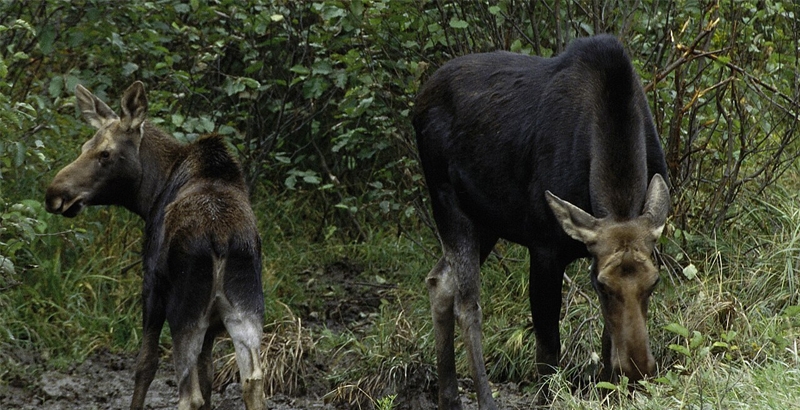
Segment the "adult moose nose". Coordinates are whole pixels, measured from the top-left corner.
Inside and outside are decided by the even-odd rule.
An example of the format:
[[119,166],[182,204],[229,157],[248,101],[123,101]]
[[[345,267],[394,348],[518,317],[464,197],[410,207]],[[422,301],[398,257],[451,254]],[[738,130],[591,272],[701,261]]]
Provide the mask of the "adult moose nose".
[[628,351],[627,354],[612,355],[612,369],[613,379],[621,375],[627,377],[631,382],[635,382],[655,373],[656,366],[654,358],[649,348],[646,344],[644,348],[636,349],[638,351]]

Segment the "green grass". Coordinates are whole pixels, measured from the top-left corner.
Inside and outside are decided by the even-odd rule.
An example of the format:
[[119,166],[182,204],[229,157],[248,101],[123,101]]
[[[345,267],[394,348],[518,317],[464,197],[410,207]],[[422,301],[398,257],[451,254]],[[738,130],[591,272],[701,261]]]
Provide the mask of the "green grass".
[[[677,239],[669,234],[660,251],[677,267],[696,266],[697,274],[687,277],[678,269],[662,269],[663,281],[651,301],[649,329],[652,347],[658,363],[658,377],[645,382],[635,394],[594,388],[602,325],[597,299],[589,284],[587,261],[571,265],[563,290],[562,369],[548,381],[555,398],[553,408],[790,408],[800,401],[800,377],[798,349],[800,338],[800,313],[796,269],[800,239],[800,217],[794,196],[776,191],[769,202],[757,202],[723,235],[684,234]],[[307,360],[327,359],[325,382],[330,388],[329,398],[351,403],[373,403],[402,391],[405,382],[431,385],[435,382],[433,339],[424,279],[440,252],[434,234],[422,225],[407,227],[402,235],[391,229],[369,229],[366,241],[352,244],[336,235],[319,241],[321,218],[312,211],[300,215],[301,202],[286,196],[257,196],[254,203],[261,222],[267,314],[267,330],[301,333]],[[122,209],[97,209],[71,220],[40,214],[50,233],[31,240],[31,263],[14,278],[19,282],[0,293],[0,341],[4,352],[31,348],[58,367],[82,360],[96,348],[133,352],[139,347],[141,267],[139,261],[141,222]],[[502,242],[483,268],[484,345],[487,368],[494,383],[514,382],[532,398],[541,385],[534,370],[535,345],[530,324],[527,251],[522,247]],[[343,261],[359,267],[358,280],[373,284],[386,283],[379,308],[365,316],[353,328],[332,329],[303,322],[308,312],[325,310],[324,301],[340,297],[341,287],[321,285],[328,266]],[[457,336],[458,368],[462,378],[469,374],[461,340]],[[4,382],[27,369],[11,366],[0,377]],[[10,365],[5,354],[0,353],[4,365]],[[167,331],[161,341],[170,346]]]

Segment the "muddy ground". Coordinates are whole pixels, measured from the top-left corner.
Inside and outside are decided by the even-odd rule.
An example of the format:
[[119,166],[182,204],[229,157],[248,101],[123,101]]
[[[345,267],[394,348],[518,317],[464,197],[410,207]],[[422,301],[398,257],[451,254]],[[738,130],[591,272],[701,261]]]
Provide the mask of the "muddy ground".
[[[11,361],[28,370],[0,384],[0,410],[18,409],[22,410],[127,409],[132,395],[135,354],[99,350],[94,352],[82,363],[77,363],[65,369],[57,370],[35,353],[26,351],[3,352],[5,362]],[[312,327],[325,327],[334,331],[357,328],[363,329],[378,310],[382,299],[391,298],[393,284],[375,282],[375,272],[365,272],[355,264],[345,261],[312,271],[302,273],[324,298],[321,302],[299,310],[305,324]],[[336,389],[326,377],[326,372],[341,364],[327,363],[324,355],[308,355],[303,357],[302,388],[293,394],[272,394],[267,397],[267,409],[281,410],[358,408],[357,405],[331,400]],[[427,364],[414,370],[396,390],[395,409],[427,410],[436,408],[436,389],[433,365]],[[178,394],[169,352],[166,348],[160,362],[160,368],[148,392],[145,409],[174,409],[177,405]],[[235,382],[216,383],[212,398],[212,408],[221,410],[242,409],[241,386]],[[496,385],[498,405],[506,409],[529,409],[534,400],[513,384]],[[466,379],[461,381],[464,390],[461,394],[465,409],[478,409],[471,388],[471,380]],[[373,408],[368,403],[362,408]]]
[[[84,362],[64,371],[46,370],[37,378],[30,380],[20,380],[0,387],[0,408],[6,410],[16,409],[25,410],[71,410],[128,409],[133,389],[133,365],[136,359],[131,355],[123,355],[106,352],[96,352]],[[145,408],[155,410],[177,408],[177,390],[171,365],[164,362],[148,392]],[[300,397],[292,397],[281,394],[266,398],[266,409],[282,410],[358,408],[354,405],[327,403],[323,397],[328,391],[310,391]],[[435,409],[435,392],[409,387],[395,400],[396,409]],[[212,408],[220,410],[245,409],[241,397],[241,386],[237,383],[230,383],[212,394]],[[498,404],[504,409],[530,409],[532,401],[528,396],[522,395],[514,385],[498,386]],[[466,409],[477,409],[473,394],[468,393],[461,396]],[[469,384],[469,380],[461,380],[465,384]]]

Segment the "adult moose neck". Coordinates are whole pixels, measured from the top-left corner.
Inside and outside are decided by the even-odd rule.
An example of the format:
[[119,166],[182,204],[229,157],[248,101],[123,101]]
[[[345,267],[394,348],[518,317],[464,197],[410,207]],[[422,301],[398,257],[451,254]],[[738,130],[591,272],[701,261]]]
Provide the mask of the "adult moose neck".
[[596,119],[592,122],[594,129],[589,130],[591,137],[591,159],[589,175],[589,185],[593,211],[596,218],[609,216],[618,220],[626,220],[638,217],[642,211],[648,184],[646,134],[655,133],[655,129],[647,129],[651,122],[641,116],[650,114],[636,108],[648,104],[641,99],[642,92],[640,84],[623,48],[601,43],[605,50],[583,56],[591,61],[593,67],[588,96],[594,101]]

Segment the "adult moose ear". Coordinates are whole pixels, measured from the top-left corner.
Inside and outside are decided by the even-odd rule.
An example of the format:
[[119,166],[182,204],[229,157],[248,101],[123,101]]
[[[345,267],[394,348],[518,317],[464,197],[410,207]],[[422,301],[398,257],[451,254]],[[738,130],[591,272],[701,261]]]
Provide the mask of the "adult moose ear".
[[85,119],[94,127],[98,129],[102,127],[108,122],[119,118],[114,111],[82,85],[78,84],[75,89],[75,93],[78,105]]
[[670,202],[669,189],[661,174],[655,174],[651,180],[649,185],[645,202],[643,209],[642,217],[648,221],[654,239],[658,239],[663,231],[670,208]]
[[148,105],[144,86],[141,81],[136,81],[125,91],[121,99],[122,116],[120,122],[122,129],[126,131],[140,127],[144,121],[146,117]]
[[576,206],[559,198],[548,190],[545,194],[547,202],[564,231],[572,238],[588,245],[596,241],[597,231],[597,227],[599,220]]

